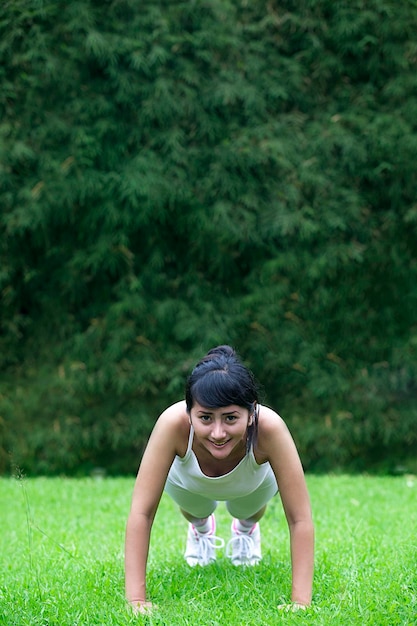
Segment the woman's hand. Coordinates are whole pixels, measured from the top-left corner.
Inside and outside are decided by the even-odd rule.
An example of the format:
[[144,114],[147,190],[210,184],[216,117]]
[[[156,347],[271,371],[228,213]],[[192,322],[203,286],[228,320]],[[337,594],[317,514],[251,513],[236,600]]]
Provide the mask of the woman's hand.
[[152,603],[153,602],[145,601],[131,601],[130,605],[132,609],[135,613],[145,614],[149,614],[152,610],[156,608]]
[[295,603],[282,604],[277,607],[280,610],[288,612],[295,612],[301,610],[306,610],[307,606],[305,605],[294,602]]

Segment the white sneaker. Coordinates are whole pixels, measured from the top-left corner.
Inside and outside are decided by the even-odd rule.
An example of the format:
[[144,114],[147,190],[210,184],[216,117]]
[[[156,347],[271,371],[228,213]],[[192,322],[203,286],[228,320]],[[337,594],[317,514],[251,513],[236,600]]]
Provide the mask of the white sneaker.
[[224,547],[224,540],[215,535],[216,525],[213,513],[209,518],[211,522],[211,529],[205,533],[199,532],[190,522],[188,529],[187,542],[184,557],[189,565],[193,567],[197,565],[204,566],[215,561],[216,557],[215,550]]
[[228,543],[226,549],[226,554],[231,560],[233,565],[239,566],[242,565],[256,565],[262,559],[261,548],[261,540],[259,524],[258,522],[251,528],[247,532],[243,532],[237,529],[236,524],[237,520],[233,520],[231,527],[232,537]]

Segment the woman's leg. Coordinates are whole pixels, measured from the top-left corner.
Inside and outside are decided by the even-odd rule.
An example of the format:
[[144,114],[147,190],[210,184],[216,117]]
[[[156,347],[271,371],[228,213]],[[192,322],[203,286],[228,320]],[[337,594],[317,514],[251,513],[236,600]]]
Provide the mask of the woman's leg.
[[216,524],[213,513],[217,506],[217,502],[201,495],[192,493],[171,482],[167,482],[165,490],[175,502],[179,505],[182,515],[189,521],[186,546],[184,557],[187,562],[190,566],[198,565],[203,566],[207,565],[215,560],[216,556],[215,551],[224,545],[224,541],[215,535]]
[[211,531],[212,527],[211,514],[206,517],[197,517],[189,513],[180,507],[180,511],[187,521],[188,521],[201,533],[206,533]]
[[268,477],[257,490],[246,496],[242,497],[226,502],[227,509],[233,517],[231,528],[231,539],[228,544],[226,552],[234,565],[256,565],[262,559],[260,530],[258,522],[264,514],[268,503],[277,492],[277,485],[275,479]]
[[209,517],[213,513],[217,506],[217,502],[199,494],[192,493],[182,487],[171,482],[167,481],[164,489],[173,500],[180,508],[181,512],[188,521],[194,524],[194,520],[205,519]]
[[236,519],[244,521],[251,521],[252,525],[260,520],[264,514],[268,503],[277,493],[277,483],[271,471],[271,476],[268,475],[262,484],[253,492],[245,496],[233,499],[226,502],[226,506],[230,514]]
[[266,510],[267,506],[266,503],[259,511],[254,514],[244,518],[245,519],[236,518],[238,523],[244,528],[252,528],[263,516]]

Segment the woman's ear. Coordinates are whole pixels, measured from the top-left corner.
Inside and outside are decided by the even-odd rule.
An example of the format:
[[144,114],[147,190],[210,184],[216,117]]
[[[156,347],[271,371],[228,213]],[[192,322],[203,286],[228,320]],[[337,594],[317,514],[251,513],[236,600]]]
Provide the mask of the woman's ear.
[[257,407],[256,403],[253,403],[253,408],[252,412],[249,416],[248,426],[251,426],[254,422],[256,415]]

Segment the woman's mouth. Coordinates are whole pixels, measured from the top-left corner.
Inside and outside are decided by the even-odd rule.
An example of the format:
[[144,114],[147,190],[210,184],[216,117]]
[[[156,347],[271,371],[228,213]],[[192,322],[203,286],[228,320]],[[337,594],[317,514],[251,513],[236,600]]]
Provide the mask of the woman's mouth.
[[215,442],[211,440],[209,441],[216,447],[220,448],[224,446],[228,443],[229,440],[227,440],[224,442]]

